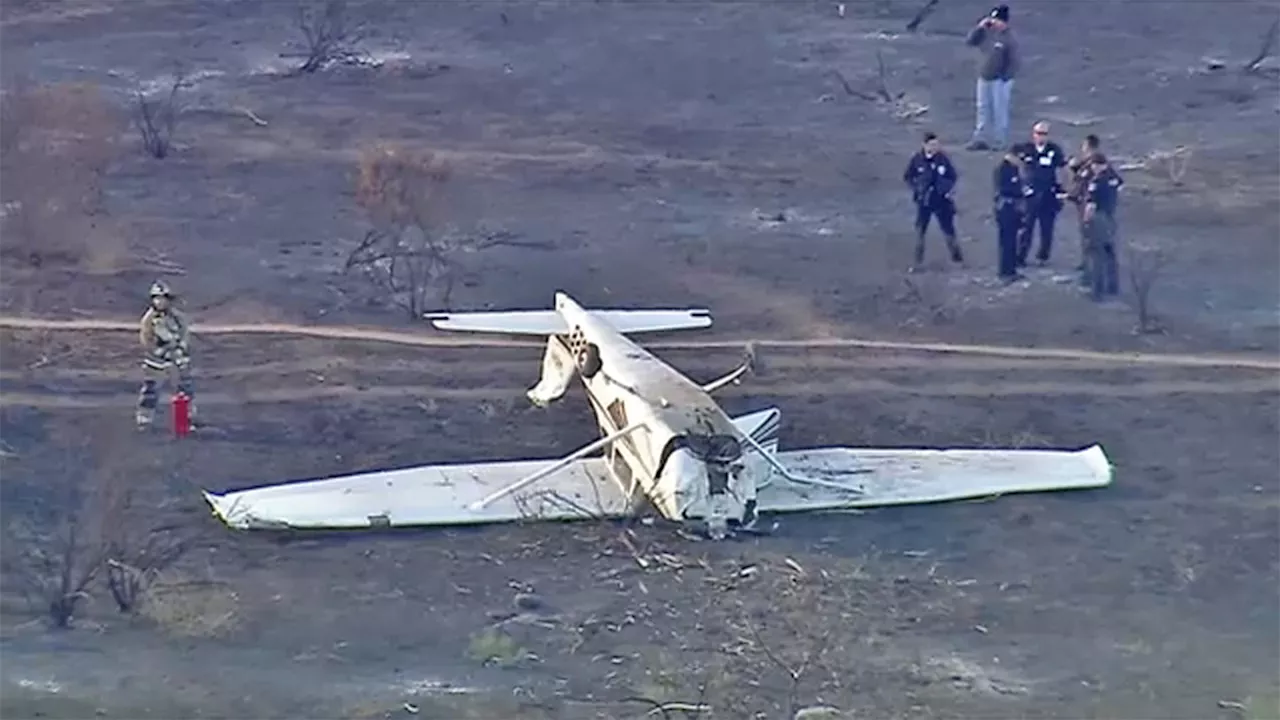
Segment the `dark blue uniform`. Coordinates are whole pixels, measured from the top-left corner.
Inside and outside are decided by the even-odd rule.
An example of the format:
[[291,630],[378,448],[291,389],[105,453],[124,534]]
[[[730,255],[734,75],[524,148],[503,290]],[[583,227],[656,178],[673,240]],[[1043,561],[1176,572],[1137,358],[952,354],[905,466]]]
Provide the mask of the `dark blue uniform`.
[[1051,141],[1038,149],[1033,142],[1017,145],[1014,152],[1021,158],[1027,169],[1029,183],[1033,193],[1029,199],[1024,226],[1019,238],[1018,265],[1025,266],[1030,249],[1036,223],[1040,225],[1040,243],[1036,257],[1042,264],[1048,262],[1051,255],[1056,218],[1063,205],[1056,195],[1062,191],[1057,179],[1058,170],[1066,165],[1067,157],[1059,145]]
[[1017,278],[1017,255],[1019,234],[1023,225],[1025,201],[1032,191],[1030,187],[1025,181],[1018,165],[1006,158],[997,166],[993,176],[995,195],[995,215],[999,232],[999,277],[1010,281]]
[[1085,275],[1091,298],[1095,300],[1119,294],[1118,267],[1115,244],[1117,230],[1116,215],[1120,189],[1123,185],[1122,177],[1108,166],[1091,175],[1086,192],[1086,202],[1091,208],[1091,215],[1084,223],[1083,228],[1086,240]]
[[963,256],[958,244],[954,226],[955,206],[951,196],[958,179],[958,173],[948,157],[940,151],[929,158],[922,150],[913,155],[903,175],[904,182],[912,189],[913,197],[917,209],[915,223],[917,237],[914,254],[914,264],[919,267],[924,261],[924,238],[931,218],[936,215],[953,262],[963,262]]

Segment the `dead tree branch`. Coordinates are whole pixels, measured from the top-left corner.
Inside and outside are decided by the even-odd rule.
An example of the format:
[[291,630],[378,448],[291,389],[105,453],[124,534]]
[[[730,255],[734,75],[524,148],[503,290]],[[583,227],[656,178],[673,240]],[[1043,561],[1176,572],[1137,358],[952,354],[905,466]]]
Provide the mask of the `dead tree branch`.
[[897,92],[896,94],[890,91],[888,83],[888,72],[884,61],[882,52],[878,48],[876,52],[877,68],[877,85],[876,92],[879,98],[885,102],[892,103],[900,99],[905,96],[905,92]]
[[349,18],[347,0],[314,0],[299,7],[295,25],[303,37],[302,50],[297,55],[303,58],[302,64],[294,70],[295,74],[310,74],[334,64],[360,61],[366,54],[357,47],[366,35],[363,26]]
[[106,558],[107,548],[103,538],[104,530],[112,521],[113,505],[93,476],[70,474],[55,480],[55,491],[48,499],[48,506],[41,513],[47,522],[31,521],[26,517],[7,519],[5,523],[4,562],[6,575],[17,580],[18,587],[35,609],[45,615],[55,628],[69,628],[83,601],[89,597],[88,590],[100,573]]
[[1261,45],[1256,56],[1243,67],[1246,73],[1254,73],[1258,71],[1262,63],[1272,54],[1277,37],[1280,32],[1280,19],[1276,19],[1270,26],[1264,35]]
[[[192,545],[191,537],[182,533],[178,525],[161,525],[144,531],[145,538],[139,543],[135,534],[130,532],[131,522],[118,527],[108,542],[108,556],[106,562],[106,579],[108,588],[120,613],[132,613],[138,609],[139,601],[161,573],[174,565],[185,555]],[[132,504],[131,493],[125,500],[126,504]]]
[[928,0],[928,2],[918,10],[910,22],[907,23],[906,28],[909,32],[917,32],[922,23],[933,13],[940,1],[941,0]]
[[134,92],[136,101],[133,118],[134,124],[139,133],[145,151],[153,158],[162,159],[168,156],[172,146],[172,140],[182,109],[179,99],[180,90],[190,87],[185,71],[179,66],[173,72],[167,93],[158,94],[154,97],[150,97],[141,89]]
[[897,119],[907,121],[912,120],[928,112],[928,106],[908,100],[905,91],[896,91],[890,88],[889,72],[881,50],[876,50],[876,74],[874,79],[866,82],[872,86],[870,90],[859,89],[851,83],[838,70],[832,72],[847,95],[888,107]]
[[1152,311],[1150,299],[1151,293],[1167,263],[1167,257],[1161,248],[1149,245],[1132,246],[1129,254],[1128,275],[1134,295],[1134,307],[1137,317],[1136,333],[1144,334],[1163,332]]
[[386,146],[365,153],[360,162],[360,174],[357,183],[357,201],[368,217],[373,227],[350,253],[344,265],[344,272],[359,271],[413,319],[420,319],[435,297],[448,307],[457,283],[466,277],[466,256],[498,247],[548,248],[548,244],[519,240],[514,234],[503,231],[462,232],[444,222],[448,210],[446,194],[452,173],[450,167],[431,153]]
[[1148,156],[1144,164],[1148,168],[1160,168],[1174,186],[1181,186],[1194,154],[1194,148],[1180,145],[1168,151],[1152,151]]

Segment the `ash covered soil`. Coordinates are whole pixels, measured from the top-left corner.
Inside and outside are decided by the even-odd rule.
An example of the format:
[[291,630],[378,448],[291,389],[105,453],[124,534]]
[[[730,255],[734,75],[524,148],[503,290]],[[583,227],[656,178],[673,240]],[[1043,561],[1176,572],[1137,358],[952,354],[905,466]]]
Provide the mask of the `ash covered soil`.
[[[594,435],[579,396],[540,411],[522,401],[537,372],[538,350],[429,348],[256,336],[206,336],[195,341],[203,428],[186,443],[134,434],[129,424],[137,378],[129,333],[6,331],[2,337],[3,510],[6,525],[52,503],[51,479],[92,469],[129,478],[143,507],[195,536],[194,548],[164,578],[169,593],[142,617],[122,617],[96,584],[74,630],[48,632],[21,600],[27,577],[4,573],[3,716],[634,717],[663,702],[710,705],[709,717],[783,717],[800,705],[828,704],[871,717],[1273,717],[1277,715],[1277,417],[1280,389],[1274,372],[842,351],[769,351],[761,374],[723,395],[731,413],[779,405],[785,445],[1105,446],[1118,471],[1108,490],[824,517],[783,517],[776,536],[717,544],[690,540],[661,525],[578,524],[313,538],[230,534],[209,517],[197,491],[398,465],[561,455]],[[357,151],[376,141],[398,141],[448,156],[458,175],[458,223],[481,222],[553,249],[496,249],[471,258],[455,307],[547,307],[556,288],[590,305],[707,306],[730,337],[869,337],[1157,351],[1276,353],[1280,185],[1275,72],[1241,73],[1271,18],[1265,3],[1030,3],[1013,9],[1027,54],[1027,74],[1015,91],[1015,128],[1047,116],[1065,147],[1096,131],[1113,157],[1132,162],[1122,216],[1125,243],[1160,246],[1169,258],[1151,299],[1167,333],[1134,336],[1132,300],[1095,308],[1059,279],[1076,264],[1074,229],[1064,214],[1054,266],[1011,288],[996,288],[987,178],[994,157],[955,150],[968,270],[938,268],[906,280],[911,210],[898,176],[925,127],[961,145],[971,123],[972,71],[960,36],[987,5],[947,1],[915,35],[899,34],[915,3],[853,2],[842,20],[829,3],[353,3],[373,31],[367,44],[382,64],[283,78],[285,42],[295,34],[288,4],[228,2],[13,2],[0,16],[4,73],[103,85],[124,107],[135,85],[163,78],[172,60],[186,61],[196,80],[169,159],[126,153],[105,178],[106,213],[125,242],[113,265],[91,271],[6,265],[0,300],[7,315],[132,318],[161,258],[197,321],[401,325],[402,315],[340,267],[364,229],[351,192]],[[831,72],[872,88],[879,51],[893,89],[928,112],[914,118],[847,94]],[[700,380],[721,374],[738,360],[732,352],[668,352],[662,355]],[[1192,162],[1178,184],[1150,154],[1193,147]]]

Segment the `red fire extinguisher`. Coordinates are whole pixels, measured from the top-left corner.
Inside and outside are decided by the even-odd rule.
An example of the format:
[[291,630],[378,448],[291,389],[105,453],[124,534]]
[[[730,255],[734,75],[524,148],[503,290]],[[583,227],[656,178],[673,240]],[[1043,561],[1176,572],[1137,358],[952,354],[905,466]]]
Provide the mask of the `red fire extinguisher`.
[[191,429],[190,416],[190,400],[189,396],[181,392],[176,392],[172,397],[172,407],[173,429],[175,436],[180,438],[188,435]]

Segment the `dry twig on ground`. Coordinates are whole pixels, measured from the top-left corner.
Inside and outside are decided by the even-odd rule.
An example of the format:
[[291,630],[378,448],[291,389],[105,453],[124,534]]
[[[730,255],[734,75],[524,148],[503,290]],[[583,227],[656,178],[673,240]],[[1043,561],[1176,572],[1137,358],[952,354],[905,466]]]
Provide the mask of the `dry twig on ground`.
[[1179,145],[1168,151],[1161,150],[1149,152],[1142,166],[1151,171],[1158,169],[1176,186],[1181,186],[1194,153],[1193,147]]
[[908,121],[920,117],[929,111],[928,106],[907,99],[905,91],[896,91],[890,88],[888,69],[881,50],[876,50],[876,77],[870,82],[872,86],[870,90],[857,89],[840,71],[831,71],[847,95],[888,107],[896,119]]
[[180,91],[190,87],[185,71],[179,66],[173,70],[167,92],[161,92],[150,96],[141,89],[135,91],[135,107],[133,117],[134,125],[138,132],[145,151],[153,158],[162,159],[168,156],[172,147],[173,136],[183,109],[179,97]]
[[906,29],[910,32],[917,32],[922,23],[933,13],[940,1],[941,0],[928,0],[916,13],[912,20],[906,25]]
[[1273,21],[1263,36],[1262,42],[1258,51],[1254,58],[1245,64],[1244,68],[1247,73],[1254,73],[1258,71],[1265,60],[1271,56],[1280,30],[1280,18]]

